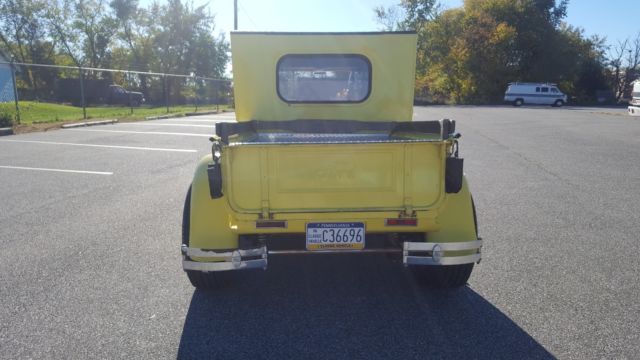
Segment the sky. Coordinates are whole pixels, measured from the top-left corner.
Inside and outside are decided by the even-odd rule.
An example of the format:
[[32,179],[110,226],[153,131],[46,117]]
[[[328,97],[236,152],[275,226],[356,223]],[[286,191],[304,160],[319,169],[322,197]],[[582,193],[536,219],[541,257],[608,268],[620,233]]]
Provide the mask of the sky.
[[[372,8],[379,5],[388,6],[397,4],[400,0],[238,0],[238,30],[255,31],[373,31],[380,30],[380,26],[374,19]],[[640,24],[637,20],[637,14],[640,14],[640,0],[570,0],[566,20],[569,24],[583,28],[586,35],[595,35],[606,36],[608,45],[616,44],[618,40],[634,37],[640,32]],[[216,14],[216,28],[228,34],[233,28],[233,0],[194,0],[195,5],[207,4],[212,13]],[[458,7],[462,5],[462,0],[440,0],[445,8]],[[145,5],[152,0],[140,0],[141,5]]]

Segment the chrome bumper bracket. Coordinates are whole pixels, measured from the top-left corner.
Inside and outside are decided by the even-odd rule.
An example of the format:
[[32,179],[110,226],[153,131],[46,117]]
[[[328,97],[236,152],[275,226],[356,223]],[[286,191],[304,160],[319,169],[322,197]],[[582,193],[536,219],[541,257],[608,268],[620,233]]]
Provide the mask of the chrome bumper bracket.
[[[449,243],[403,242],[403,263],[405,266],[412,265],[456,265],[474,263],[479,263],[481,258],[482,239],[472,241]],[[466,250],[476,250],[476,254],[461,256],[444,256],[444,251],[463,251]]]
[[[181,249],[183,256],[183,270],[193,270],[207,272],[252,269],[260,268],[267,269],[267,250],[266,246],[251,249],[225,250],[220,251],[214,250],[206,250],[195,248],[190,248],[183,244]],[[188,259],[194,257],[207,259],[207,261],[193,261]],[[252,259],[245,259],[250,256]]]
[[[282,255],[306,253],[322,253],[324,252],[294,251],[268,251],[266,246],[249,249],[227,250],[208,250],[188,247],[184,244],[181,249],[183,257],[182,266],[185,271],[190,270],[207,272],[252,269],[266,269],[268,264],[267,257],[269,253],[273,255]],[[453,265],[475,263],[480,263],[481,257],[482,239],[466,242],[444,243],[404,242],[402,251],[403,255],[403,262],[404,266],[415,265]],[[384,249],[364,249],[366,250],[350,251],[346,253],[375,253],[396,252],[400,250]],[[464,251],[466,250],[476,250],[475,254],[460,256],[444,256],[446,251]],[[192,261],[192,257],[202,259],[201,261]]]

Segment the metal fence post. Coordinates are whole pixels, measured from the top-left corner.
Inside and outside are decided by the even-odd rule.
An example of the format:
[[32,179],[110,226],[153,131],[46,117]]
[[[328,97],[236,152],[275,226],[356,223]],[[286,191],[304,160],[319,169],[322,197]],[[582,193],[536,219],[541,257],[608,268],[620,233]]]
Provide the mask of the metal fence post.
[[82,69],[79,65],[78,67],[80,76],[80,83],[81,99],[83,111],[83,119],[87,119],[86,108],[85,98],[84,87],[84,77]]
[[12,56],[10,66],[11,70],[13,85],[14,98],[16,111],[16,124],[20,124],[21,121],[20,116],[19,100],[18,95],[16,80],[15,71],[14,59]]
[[198,110],[199,95],[198,78],[198,77],[194,75],[193,80],[194,78],[195,94],[195,112],[199,111]]
[[166,112],[169,113],[169,108],[168,97],[169,99],[167,83],[167,78],[166,74],[163,74],[164,90],[165,100]]
[[131,93],[132,89],[132,86],[130,78],[130,72],[124,73],[127,80],[128,90],[128,98],[130,109],[130,113],[132,116],[133,112],[133,106]]

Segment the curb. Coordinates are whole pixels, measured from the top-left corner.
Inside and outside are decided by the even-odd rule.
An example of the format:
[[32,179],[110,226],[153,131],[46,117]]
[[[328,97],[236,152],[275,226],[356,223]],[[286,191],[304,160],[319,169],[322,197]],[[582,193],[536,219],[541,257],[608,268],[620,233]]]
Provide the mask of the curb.
[[145,117],[145,120],[155,120],[166,119],[182,117],[185,116],[182,114],[172,114],[168,115],[164,115],[156,116]]
[[96,121],[86,122],[67,124],[63,124],[61,127],[66,129],[67,128],[83,127],[88,126],[100,125],[113,124],[119,122],[117,121],[119,120],[116,119],[112,120],[108,120]]
[[185,116],[192,116],[205,115],[209,115],[221,113],[217,111],[206,111],[204,112],[193,112],[185,113]]
[[0,128],[0,136],[14,135],[12,134],[14,134],[13,129],[14,128],[9,127],[7,128]]

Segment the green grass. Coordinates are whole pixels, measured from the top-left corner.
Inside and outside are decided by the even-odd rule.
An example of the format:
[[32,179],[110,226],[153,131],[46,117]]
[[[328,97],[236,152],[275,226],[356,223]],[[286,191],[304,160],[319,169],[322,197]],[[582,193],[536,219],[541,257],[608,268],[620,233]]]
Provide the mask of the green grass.
[[[27,125],[37,123],[51,123],[84,120],[82,108],[73,106],[29,101],[19,101],[20,113],[20,123]],[[166,107],[150,107],[146,106],[138,107],[133,107],[133,114],[130,107],[103,106],[101,107],[86,107],[87,119],[139,119],[151,116],[166,115],[167,111]],[[195,106],[191,105],[169,106],[169,114],[176,115],[182,115],[186,113],[195,111]],[[15,103],[0,103],[0,113],[8,113],[15,118]],[[216,110],[216,105],[198,106],[198,112]],[[219,105],[220,110],[228,108],[226,105]]]

